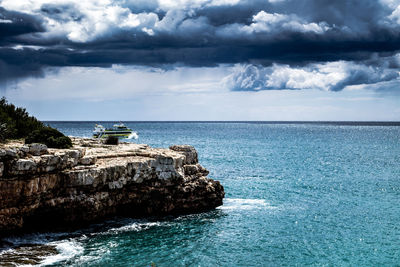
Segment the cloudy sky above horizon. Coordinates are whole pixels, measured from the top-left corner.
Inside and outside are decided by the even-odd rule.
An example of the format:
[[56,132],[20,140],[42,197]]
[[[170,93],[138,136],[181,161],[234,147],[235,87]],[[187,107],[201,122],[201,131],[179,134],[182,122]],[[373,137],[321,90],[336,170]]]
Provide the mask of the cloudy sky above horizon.
[[400,0],[145,0],[0,0],[0,93],[12,102],[25,107],[33,114],[45,120],[400,120]]

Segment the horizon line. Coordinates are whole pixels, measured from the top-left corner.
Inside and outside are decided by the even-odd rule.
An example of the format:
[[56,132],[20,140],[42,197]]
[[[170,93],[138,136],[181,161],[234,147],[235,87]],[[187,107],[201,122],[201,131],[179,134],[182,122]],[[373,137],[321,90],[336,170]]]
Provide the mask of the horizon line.
[[43,122],[55,123],[56,122],[67,122],[65,123],[74,122],[98,122],[111,123],[115,122],[138,123],[282,123],[280,124],[291,123],[293,124],[298,123],[320,123],[324,124],[336,123],[347,124],[351,123],[364,124],[370,123],[371,124],[400,124],[400,120],[396,121],[379,121],[355,120],[337,121],[323,120],[295,121],[287,120],[289,121],[283,120],[268,120],[264,121],[260,120],[237,120],[239,121],[231,120],[216,120],[214,121],[204,120],[148,120],[40,120]]

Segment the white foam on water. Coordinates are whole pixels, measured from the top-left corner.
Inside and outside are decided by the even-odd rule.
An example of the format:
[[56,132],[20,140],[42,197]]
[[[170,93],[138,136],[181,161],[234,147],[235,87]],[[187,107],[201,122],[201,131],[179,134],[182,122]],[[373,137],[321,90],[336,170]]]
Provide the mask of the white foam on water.
[[[67,233],[42,233],[38,234],[34,233],[18,237],[12,237],[4,239],[5,240],[16,246],[24,244],[37,244],[54,246],[58,252],[57,254],[45,257],[38,266],[45,266],[64,261],[74,258],[79,261],[86,262],[89,260],[94,260],[93,255],[83,255],[84,249],[81,242],[82,241],[88,238],[85,234],[80,235],[80,237],[68,238],[63,238],[66,237]],[[122,226],[112,228],[103,232],[92,233],[91,235],[117,234],[126,232],[135,231],[137,232],[149,229],[149,228],[168,224],[168,222],[152,222],[127,220],[126,224]],[[15,249],[11,248],[0,251],[0,255],[4,253],[10,253]],[[110,244],[110,247],[117,246],[117,244]],[[103,250],[101,254],[105,254],[108,252]],[[21,266],[31,266],[29,265],[18,265]],[[101,255],[96,256],[101,258]]]
[[225,210],[243,210],[262,209],[276,209],[276,207],[271,206],[266,200],[262,199],[244,199],[226,198],[228,199],[224,199],[224,203],[222,206],[218,207],[218,209]]
[[127,138],[128,139],[138,139],[139,137],[137,133],[136,132],[132,132]]
[[0,255],[5,254],[7,254],[13,251],[15,249],[10,248],[9,249],[5,249],[2,251],[0,251]]
[[120,227],[114,228],[109,229],[105,234],[112,234],[124,232],[137,231],[137,232],[140,231],[150,229],[148,228],[156,226],[160,226],[163,224],[160,222],[150,222],[144,223],[134,222]]
[[72,239],[70,240],[57,241],[48,243],[48,245],[54,245],[59,252],[59,254],[54,255],[47,257],[43,260],[39,266],[44,266],[52,264],[72,258],[79,255],[83,253],[84,249],[81,244],[80,244],[75,240]]

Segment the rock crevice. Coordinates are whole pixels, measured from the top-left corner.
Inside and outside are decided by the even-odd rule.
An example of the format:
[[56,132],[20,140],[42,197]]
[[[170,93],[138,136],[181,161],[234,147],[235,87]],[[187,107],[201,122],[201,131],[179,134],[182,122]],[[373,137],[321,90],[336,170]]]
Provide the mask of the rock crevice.
[[224,194],[223,186],[217,181],[207,178],[208,171],[198,163],[197,151],[189,145],[173,146],[168,149],[156,149],[148,146],[129,143],[123,143],[117,146],[103,145],[92,139],[73,138],[74,149],[51,149],[39,144],[26,145],[10,144],[0,149],[0,234],[8,234],[13,232],[52,227],[71,227],[99,220],[114,215],[120,215],[136,217],[172,215],[199,212],[209,210],[221,205]]

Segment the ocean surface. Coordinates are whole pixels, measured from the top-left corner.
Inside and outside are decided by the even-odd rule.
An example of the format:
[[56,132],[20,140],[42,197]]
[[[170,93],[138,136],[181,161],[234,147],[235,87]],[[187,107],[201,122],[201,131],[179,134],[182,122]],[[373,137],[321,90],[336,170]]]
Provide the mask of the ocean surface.
[[[126,218],[117,218],[73,232],[31,234],[7,239],[11,244],[46,244],[55,245],[59,253],[43,258],[42,265],[51,266],[155,266],[369,266],[399,266],[400,260],[400,124],[358,123],[265,123],[255,122],[225,123],[189,122],[185,123],[127,122],[125,124],[139,133],[139,139],[130,142],[144,143],[156,147],[167,147],[174,144],[191,144],[198,150],[200,163],[210,171],[209,177],[219,180],[225,188],[226,196],[223,206],[206,213],[163,219],[137,220]],[[95,122],[48,122],[67,135],[90,137]],[[112,122],[104,122],[104,126],[112,126]]]

